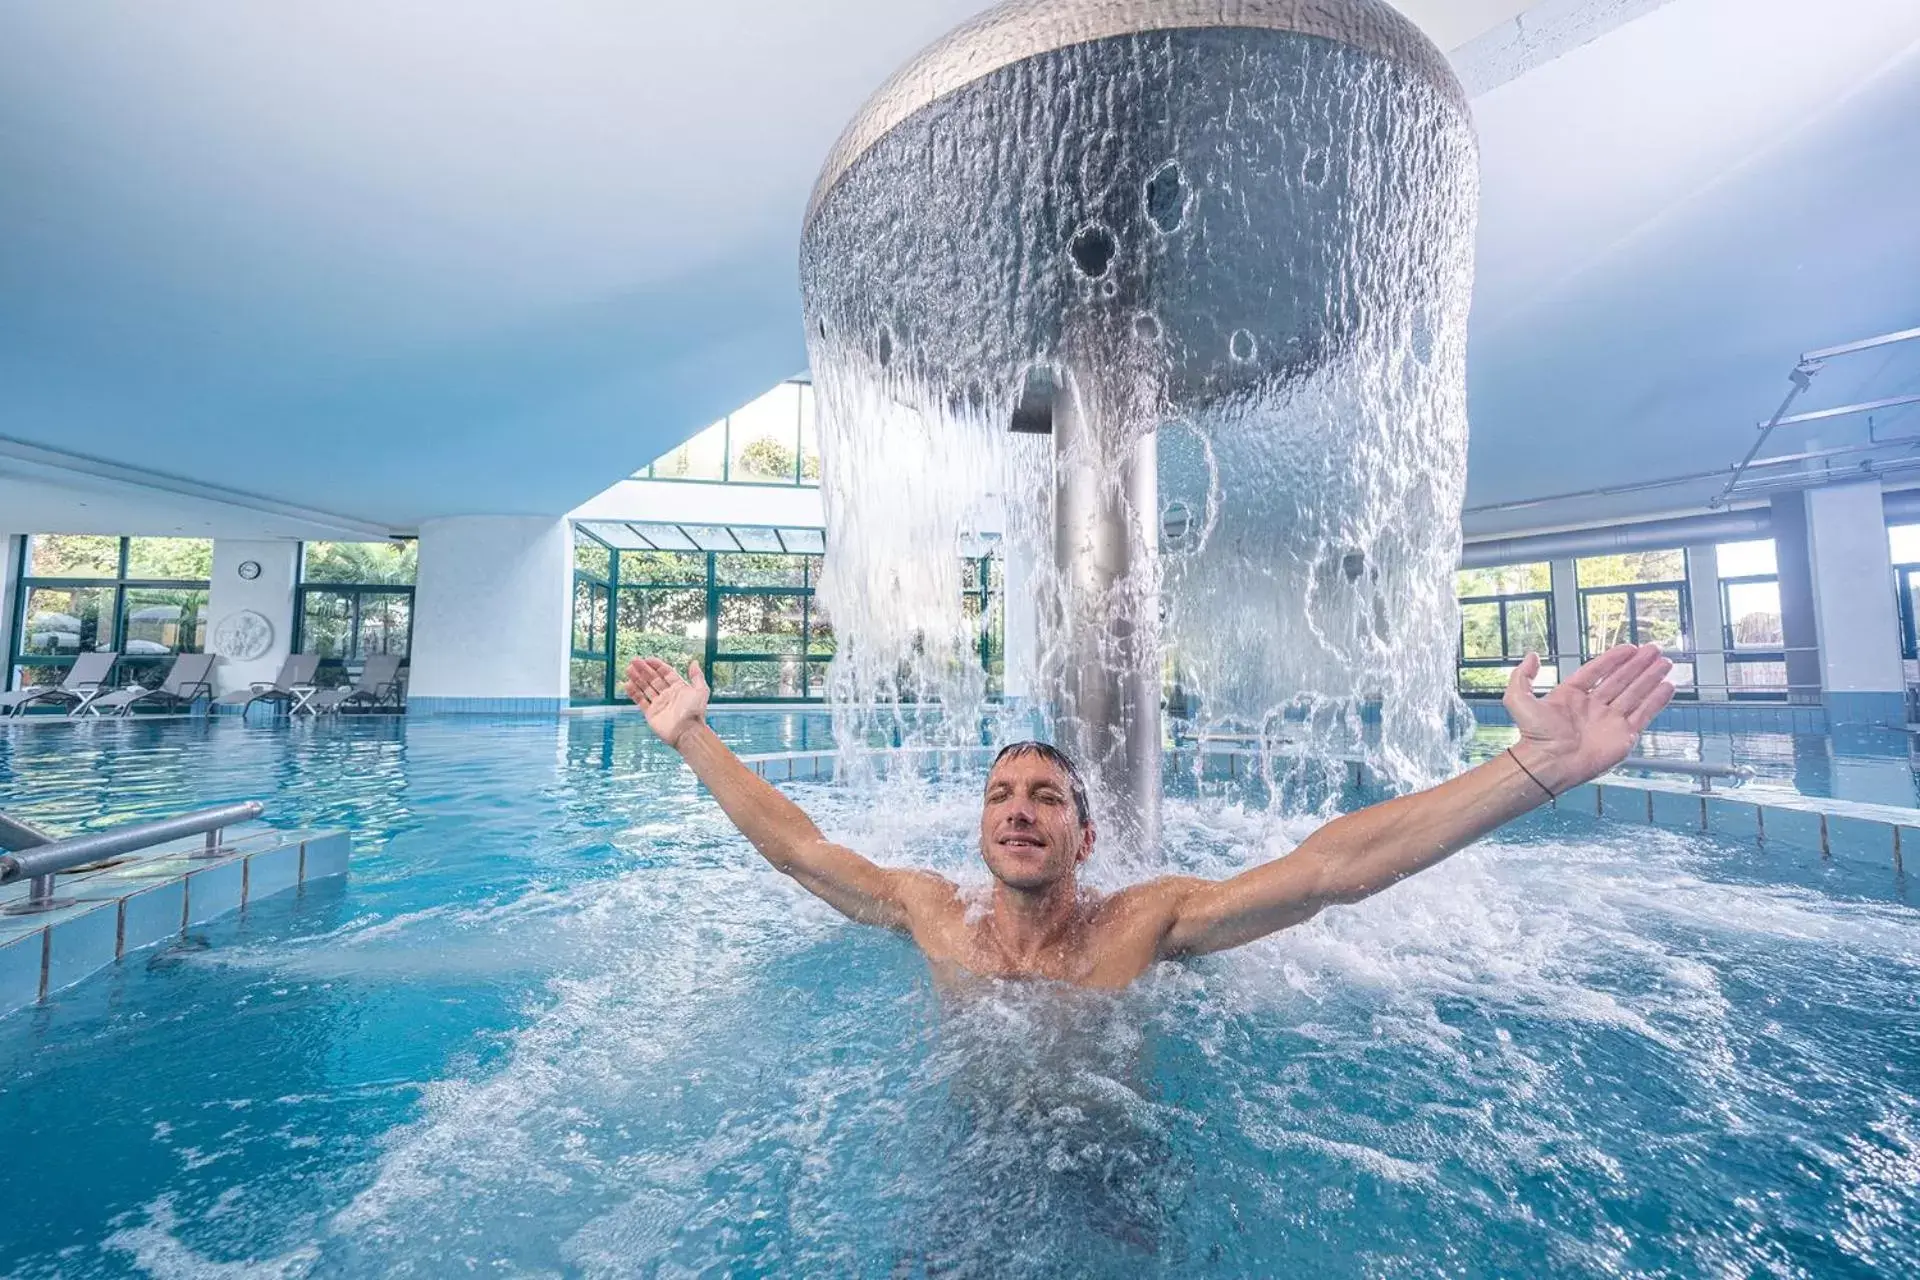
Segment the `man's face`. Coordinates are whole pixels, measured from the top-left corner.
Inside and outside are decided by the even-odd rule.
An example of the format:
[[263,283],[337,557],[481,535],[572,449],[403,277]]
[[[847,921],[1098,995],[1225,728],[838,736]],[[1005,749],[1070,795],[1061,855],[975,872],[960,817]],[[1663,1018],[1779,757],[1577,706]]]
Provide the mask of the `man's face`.
[[981,849],[992,875],[1013,889],[1040,890],[1069,876],[1091,850],[1093,828],[1078,821],[1069,780],[1062,769],[1040,756],[1023,754],[1002,759],[994,768],[987,781],[981,825]]

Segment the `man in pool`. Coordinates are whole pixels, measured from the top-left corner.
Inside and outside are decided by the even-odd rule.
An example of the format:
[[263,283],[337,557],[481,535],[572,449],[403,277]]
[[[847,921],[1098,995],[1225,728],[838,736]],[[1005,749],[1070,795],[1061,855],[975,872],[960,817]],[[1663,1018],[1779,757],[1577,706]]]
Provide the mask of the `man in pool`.
[[1223,881],[1167,875],[1103,896],[1078,885],[1077,868],[1093,853],[1096,837],[1079,772],[1062,753],[1041,743],[1017,743],[1002,750],[986,781],[979,847],[995,883],[985,910],[966,899],[952,881],[926,870],[885,868],[826,838],[799,807],[743,764],[704,723],[710,690],[696,663],[685,678],[659,659],[635,659],[625,685],[656,734],[681,755],[767,862],[856,922],[883,926],[911,937],[939,973],[1046,979],[1113,990],[1128,985],[1158,961],[1229,949],[1303,922],[1327,906],[1354,903],[1438,862],[1498,827],[1617,765],[1672,694],[1671,664],[1655,646],[1620,645],[1587,663],[1542,699],[1531,691],[1540,660],[1531,653],[1514,672],[1504,699],[1521,736],[1509,751],[1434,788],[1335,818],[1289,853]]

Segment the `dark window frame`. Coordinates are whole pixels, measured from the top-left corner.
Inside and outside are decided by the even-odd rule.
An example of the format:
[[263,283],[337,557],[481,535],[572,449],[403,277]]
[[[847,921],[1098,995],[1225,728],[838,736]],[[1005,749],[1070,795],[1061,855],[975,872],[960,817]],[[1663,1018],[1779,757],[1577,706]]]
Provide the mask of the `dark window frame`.
[[[785,379],[777,385],[803,387],[809,391],[795,397],[796,408],[793,441],[794,463],[793,478],[786,480],[759,480],[735,479],[732,474],[731,413],[704,428],[691,439],[718,425],[721,429],[722,451],[722,473],[721,478],[662,476],[656,474],[657,459],[631,475],[631,479],[695,485],[721,485],[778,489],[819,489],[820,478],[806,479],[805,472],[803,395],[812,393],[812,382],[806,378]],[[816,405],[816,449],[817,445],[817,409]]]
[[417,584],[315,581],[307,580],[307,542],[301,542],[296,549],[296,580],[290,653],[302,653],[307,639],[306,615],[309,594],[344,595],[350,597],[350,620],[347,634],[349,656],[325,658],[319,664],[316,679],[322,683],[343,681],[366,657],[361,653],[362,597],[369,595],[403,595],[407,603],[406,651],[399,666],[398,678],[404,682],[410,673]]
[[[1457,601],[1462,613],[1456,648],[1456,692],[1462,696],[1495,697],[1489,690],[1467,689],[1459,678],[1467,670],[1511,668],[1524,659],[1525,651],[1513,652],[1508,621],[1508,603],[1543,601],[1545,607],[1548,646],[1556,648],[1556,616],[1553,590],[1459,597]],[[1499,606],[1501,655],[1494,657],[1468,658],[1465,653],[1466,627],[1464,612],[1469,605],[1495,604]],[[1557,671],[1559,664],[1557,652],[1553,658]]]
[[[1734,636],[1734,625],[1729,588],[1750,585],[1772,585],[1778,587],[1779,575],[1775,573],[1720,577],[1718,586],[1721,609],[1723,662],[1729,666],[1768,663],[1785,665],[1786,655],[1784,647],[1769,648],[1737,645]],[[1769,689],[1736,690],[1729,678],[1726,690],[1727,698],[1734,701],[1787,702],[1789,691],[1783,687],[1776,691]]]
[[148,590],[198,591],[206,594],[210,605],[211,580],[134,578],[128,576],[131,543],[135,538],[161,535],[119,535],[115,572],[113,577],[83,577],[27,574],[28,556],[33,537],[42,535],[23,535],[15,549],[15,600],[8,630],[6,684],[9,689],[25,687],[18,681],[23,668],[69,668],[78,655],[28,654],[20,650],[27,633],[27,611],[33,591],[38,588],[111,590],[113,594],[108,650],[120,653],[107,679],[121,683],[137,682],[140,675],[153,674],[180,654],[201,653],[204,648],[182,646],[171,654],[138,655],[125,653],[128,591]]
[[[575,555],[569,623],[569,661],[602,663],[601,698],[569,697],[574,705],[617,704],[621,673],[615,669],[619,651],[619,601],[624,591],[705,592],[705,626],[700,655],[702,668],[715,688],[711,701],[716,705],[747,703],[815,704],[825,701],[824,677],[815,674],[815,667],[830,662],[839,647],[836,633],[833,652],[818,652],[814,640],[814,597],[822,556],[817,554],[758,552],[684,552],[672,554],[705,556],[704,573],[698,581],[631,580],[620,571],[624,552],[580,525],[573,526],[577,534],[609,552],[607,576],[581,568]],[[721,611],[725,599],[798,598],[802,604],[798,650],[791,652],[720,651],[719,647]],[[733,694],[722,691],[721,668],[740,664],[786,662],[798,659],[801,691],[798,695]],[[722,581],[721,557],[742,556],[794,558],[802,562],[800,585],[739,585]],[[993,631],[985,622],[1002,590],[994,587],[999,558],[990,555],[965,558],[976,563],[974,582],[962,595],[978,604],[982,621],[979,656],[991,682],[996,649]],[[577,612],[580,586],[606,593],[606,623],[599,648],[578,648],[572,642],[579,635]],[[998,646],[1004,652],[1004,636]]]

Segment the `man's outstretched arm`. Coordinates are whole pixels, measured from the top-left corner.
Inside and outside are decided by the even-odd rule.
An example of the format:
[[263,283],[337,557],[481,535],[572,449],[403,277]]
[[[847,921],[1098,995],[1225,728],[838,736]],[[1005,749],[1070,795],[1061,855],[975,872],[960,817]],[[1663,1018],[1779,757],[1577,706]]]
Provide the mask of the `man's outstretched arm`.
[[1510,752],[1427,791],[1388,801],[1327,823],[1286,856],[1219,883],[1179,877],[1158,883],[1171,899],[1171,923],[1159,949],[1162,957],[1197,954],[1238,946],[1311,917],[1324,906],[1358,901],[1438,862],[1491,831],[1570,788],[1610,770],[1628,755],[1638,735],[1673,695],[1667,675],[1673,665],[1653,646],[1621,645],[1587,663],[1544,699],[1531,693],[1540,660],[1531,653],[1512,676],[1504,701],[1522,735]]
[[916,894],[927,892],[933,879],[928,873],[884,869],[853,851],[828,841],[800,807],[746,766],[704,722],[709,689],[697,663],[691,664],[686,679],[658,658],[640,658],[629,664],[626,685],[628,696],[645,710],[648,723],[662,740],[679,752],[735,825],[770,864],[855,921],[907,932],[911,928],[910,908]]

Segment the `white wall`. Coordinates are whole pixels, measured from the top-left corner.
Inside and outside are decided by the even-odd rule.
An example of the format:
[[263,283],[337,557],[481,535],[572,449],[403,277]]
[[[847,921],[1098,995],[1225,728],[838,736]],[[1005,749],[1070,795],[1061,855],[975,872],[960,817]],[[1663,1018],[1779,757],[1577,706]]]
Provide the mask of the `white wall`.
[[1904,691],[1905,684],[1900,652],[1898,613],[1893,593],[1890,554],[1879,481],[1816,488],[1806,492],[1807,540],[1815,599],[1823,688],[1829,693]]
[[572,564],[571,528],[568,521],[546,517],[452,517],[423,523],[420,528],[408,698],[567,698]]
[[[17,569],[20,551],[20,535],[0,535],[0,644],[8,642],[18,624],[17,583]],[[13,671],[9,670],[0,679],[0,687],[12,688]]]
[[[208,616],[208,640],[210,647],[224,617],[250,610],[266,618],[273,630],[273,643],[265,655],[248,663],[221,657],[215,664],[214,680],[216,696],[248,687],[252,681],[273,681],[291,648],[299,543],[288,540],[248,540],[216,539],[214,545]],[[239,565],[251,561],[260,565],[260,576],[250,581],[240,576]]]
[[1723,647],[1725,636],[1716,543],[1703,543],[1686,546],[1687,563],[1692,616],[1688,623],[1690,644],[1696,652],[1695,676],[1701,701],[1728,701],[1727,666]]

